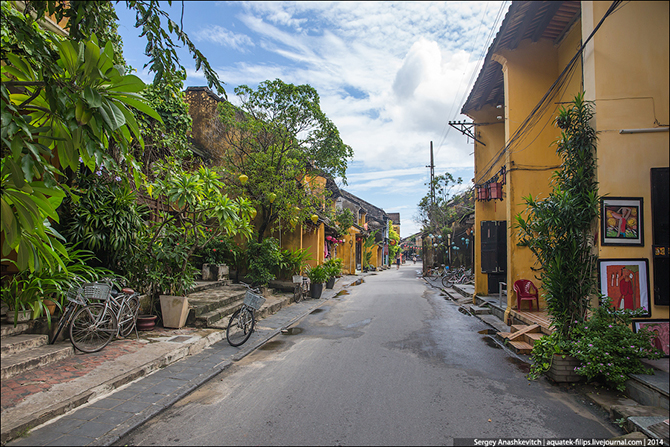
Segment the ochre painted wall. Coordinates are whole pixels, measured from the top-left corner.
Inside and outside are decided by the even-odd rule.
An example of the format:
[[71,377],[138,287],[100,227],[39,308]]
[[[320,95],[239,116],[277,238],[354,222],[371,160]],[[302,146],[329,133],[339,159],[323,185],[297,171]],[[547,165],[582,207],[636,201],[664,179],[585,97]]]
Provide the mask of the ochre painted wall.
[[[587,99],[595,100],[596,110],[594,125],[599,134],[598,149],[598,178],[601,195],[613,197],[641,197],[643,201],[643,219],[644,247],[599,246],[599,257],[605,259],[648,259],[651,317],[665,319],[669,317],[668,306],[654,306],[653,301],[654,286],[652,246],[652,223],[650,169],[669,166],[669,132],[655,133],[619,134],[620,129],[640,129],[667,126],[670,121],[669,112],[669,2],[628,2],[619,11],[607,18],[587,49],[584,60],[584,75]],[[601,19],[610,4],[606,2],[582,2],[583,20],[582,33],[587,36]]]

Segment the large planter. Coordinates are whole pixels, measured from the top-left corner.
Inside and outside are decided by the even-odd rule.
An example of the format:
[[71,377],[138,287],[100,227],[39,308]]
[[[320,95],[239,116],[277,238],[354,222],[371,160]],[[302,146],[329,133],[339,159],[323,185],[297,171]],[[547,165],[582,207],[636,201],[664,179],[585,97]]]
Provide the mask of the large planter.
[[180,296],[160,295],[160,299],[163,322],[163,326],[166,328],[181,328],[185,325],[189,311],[188,298],[185,296]]
[[[28,309],[29,310],[18,310],[17,323],[21,323],[26,322],[31,320],[33,316],[32,310]],[[8,310],[5,318],[5,322],[13,324],[15,317],[15,310]]]
[[222,281],[228,279],[229,273],[229,267],[224,264],[203,264],[202,271],[202,279],[205,280],[218,281]]
[[311,298],[315,299],[319,299],[321,297],[323,289],[324,284],[322,283],[311,283],[310,291],[311,295]]
[[336,278],[334,277],[330,277],[332,278],[329,278],[326,284],[326,288],[329,289],[333,289],[334,287],[335,282]]
[[558,383],[571,383],[583,380],[583,376],[578,375],[574,370],[581,365],[580,361],[574,357],[566,355],[555,354],[550,368],[546,373],[547,377]]

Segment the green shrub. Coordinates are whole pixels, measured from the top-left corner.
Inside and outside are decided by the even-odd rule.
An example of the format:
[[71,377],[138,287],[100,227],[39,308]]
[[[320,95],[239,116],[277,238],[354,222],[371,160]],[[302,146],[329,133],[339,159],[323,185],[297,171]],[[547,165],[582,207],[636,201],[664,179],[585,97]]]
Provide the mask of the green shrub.
[[265,238],[260,243],[255,240],[250,240],[247,248],[248,272],[247,277],[252,281],[252,285],[259,286],[267,284],[270,280],[274,280],[278,272],[285,268],[284,260],[278,242],[275,238]]
[[644,328],[636,333],[629,327],[633,318],[645,316],[646,311],[642,308],[634,311],[628,309],[618,310],[613,307],[609,297],[603,297],[599,306],[588,320],[574,326],[571,333],[570,354],[580,360],[581,364],[575,371],[580,375],[585,376],[588,380],[601,379],[621,391],[625,391],[625,382],[630,374],[644,373],[649,375],[649,370],[643,367],[639,359],[644,358],[656,359],[662,357],[663,353],[652,345],[652,341],[655,335],[650,329]]

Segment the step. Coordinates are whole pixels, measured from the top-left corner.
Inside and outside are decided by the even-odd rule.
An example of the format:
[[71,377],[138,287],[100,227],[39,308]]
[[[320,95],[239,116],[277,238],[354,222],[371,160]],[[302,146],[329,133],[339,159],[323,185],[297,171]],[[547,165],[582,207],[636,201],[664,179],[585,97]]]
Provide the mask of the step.
[[518,354],[530,354],[532,350],[532,346],[529,344],[525,342],[521,341],[509,341],[509,346]]
[[490,309],[487,307],[478,306],[474,305],[470,305],[469,308],[470,312],[475,315],[479,315],[490,314]]
[[70,343],[61,343],[61,344],[38,346],[26,351],[8,355],[2,355],[2,365],[0,375],[0,379],[3,380],[33,369],[39,368],[74,355],[74,349]]
[[189,307],[193,309],[196,318],[220,308],[223,308],[231,305],[238,301],[243,300],[246,292],[240,291],[232,295],[226,296],[221,295],[208,297],[204,296],[189,297]]
[[525,341],[531,345],[532,346],[534,346],[535,342],[541,339],[544,335],[544,334],[540,332],[538,333],[527,333],[524,335],[525,339]]
[[633,399],[643,405],[654,406],[664,408],[667,412],[669,405],[669,389],[670,377],[668,372],[656,369],[654,369],[654,375],[640,374],[631,374],[630,379],[626,381],[626,387],[625,394]]
[[[526,324],[515,324],[511,326],[511,331],[512,333],[522,331],[534,333],[538,333],[541,332],[541,328],[539,325],[535,324],[528,325]],[[530,327],[532,329],[527,329]]]
[[195,326],[200,328],[205,327],[222,327],[218,323],[222,320],[231,315],[237,310],[242,307],[243,299],[237,301],[224,307],[215,309],[209,312],[200,315],[195,318]]
[[223,280],[221,281],[198,281],[191,289],[188,294],[196,293],[207,290],[214,289],[220,287],[226,286],[230,284],[230,280]]
[[9,337],[2,338],[0,345],[0,352],[2,355],[4,364],[4,356],[14,354],[40,346],[46,345],[50,339],[47,335],[37,334],[20,334]]

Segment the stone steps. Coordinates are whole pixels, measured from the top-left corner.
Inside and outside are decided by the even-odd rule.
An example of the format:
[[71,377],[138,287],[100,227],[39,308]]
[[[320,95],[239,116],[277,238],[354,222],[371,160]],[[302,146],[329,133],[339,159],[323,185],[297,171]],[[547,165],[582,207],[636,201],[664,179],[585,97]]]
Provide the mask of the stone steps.
[[0,352],[3,356],[10,355],[36,347],[48,344],[49,338],[47,335],[37,334],[25,334],[21,333],[21,334],[11,336],[3,338],[0,343]]
[[[40,368],[74,355],[74,348],[69,342],[52,345],[46,344],[46,336],[34,335],[34,337],[42,337],[43,345],[36,345],[32,342],[27,344],[23,339],[17,343],[24,345],[16,350],[13,348],[6,348],[13,352],[9,354],[2,353],[2,364],[0,374],[0,379],[3,380],[33,369]],[[12,336],[8,339],[21,336]],[[13,343],[9,339],[8,344]],[[3,338],[3,345],[6,341]]]

